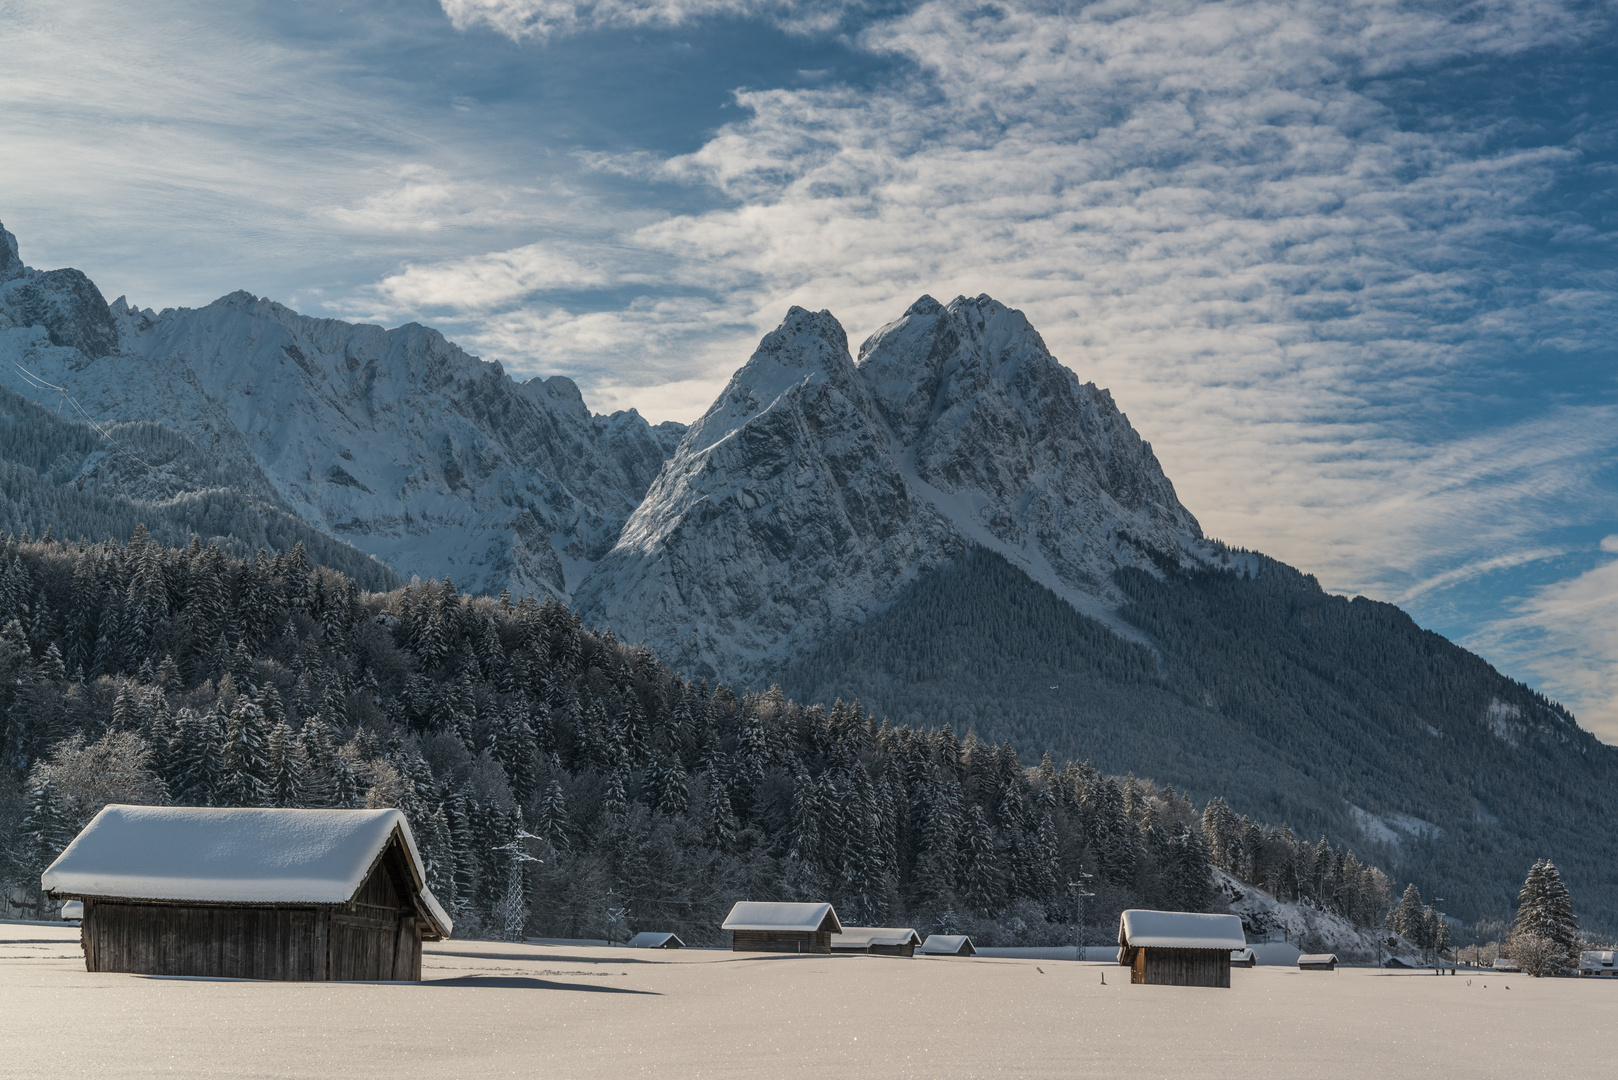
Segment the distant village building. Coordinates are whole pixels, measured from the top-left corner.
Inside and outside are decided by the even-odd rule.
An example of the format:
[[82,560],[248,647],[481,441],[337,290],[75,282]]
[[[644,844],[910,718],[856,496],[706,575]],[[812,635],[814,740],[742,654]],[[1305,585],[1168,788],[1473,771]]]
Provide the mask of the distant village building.
[[1231,951],[1230,959],[1232,967],[1244,967],[1251,968],[1256,966],[1256,954],[1252,948],[1244,948]]
[[1492,965],[1492,969],[1498,972],[1507,973],[1520,973],[1521,969],[1515,962],[1507,958],[1502,957],[1493,961]]
[[167,807],[111,805],[102,810],[42,875],[42,887],[54,898],[83,902],[81,934],[88,971],[282,980],[421,980],[421,942],[448,937],[453,924],[426,886],[423,865],[404,815],[399,810],[329,810]]
[[842,928],[830,903],[788,903],[743,901],[735,904],[721,927],[733,933],[733,952],[831,953],[831,935],[842,933]]
[[1121,913],[1118,939],[1120,964],[1131,968],[1131,984],[1230,987],[1231,952],[1247,947],[1239,916],[1130,909]]
[[1298,966],[1300,970],[1321,970],[1334,971],[1338,963],[1336,954],[1301,954],[1298,959]]
[[1618,952],[1612,951],[1584,951],[1580,953],[1579,976],[1600,977],[1618,977],[1618,966],[1615,962]]
[[643,931],[634,935],[627,943],[627,947],[636,948],[650,948],[677,949],[685,947],[683,941],[675,934],[668,932]]
[[834,952],[860,952],[878,955],[913,957],[916,947],[922,944],[919,934],[912,928],[889,928],[844,926],[841,933],[832,938],[831,947]]
[[928,936],[922,945],[920,950],[924,955],[975,956],[977,952],[970,938],[964,935],[946,935],[934,934]]

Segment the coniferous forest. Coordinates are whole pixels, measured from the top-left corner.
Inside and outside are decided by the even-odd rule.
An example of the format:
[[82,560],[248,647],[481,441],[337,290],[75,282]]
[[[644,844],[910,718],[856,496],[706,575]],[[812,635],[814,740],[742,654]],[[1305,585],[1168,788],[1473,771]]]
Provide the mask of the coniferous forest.
[[0,868],[8,908],[45,914],[37,875],[102,804],[113,802],[320,807],[398,806],[409,816],[435,892],[456,917],[458,935],[622,937],[638,929],[673,929],[691,943],[718,943],[723,915],[735,899],[831,899],[846,922],[973,933],[984,943],[1062,944],[1075,940],[1075,897],[1068,882],[1087,881],[1087,941],[1106,942],[1124,906],[1203,910],[1215,901],[1213,868],[1368,926],[1384,918],[1390,882],[1352,854],[1237,815],[1218,797],[1199,808],[1173,789],[1046,756],[1036,765],[948,726],[893,726],[854,703],[799,705],[775,689],[745,692],[683,680],[644,649],[589,631],[557,601],[463,596],[451,582],[418,582],[387,592],[365,592],[348,576],[310,563],[302,547],[241,560],[194,540],[186,549],[161,545],[140,528],[127,545],[6,538],[0,548]]

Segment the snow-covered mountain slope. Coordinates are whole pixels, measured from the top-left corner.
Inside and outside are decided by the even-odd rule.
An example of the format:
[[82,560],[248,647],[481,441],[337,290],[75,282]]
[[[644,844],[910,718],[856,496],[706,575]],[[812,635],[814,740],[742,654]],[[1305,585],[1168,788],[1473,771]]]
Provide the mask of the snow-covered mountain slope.
[[765,677],[768,667],[886,606],[907,583],[978,545],[994,549],[1078,608],[1137,638],[1138,631],[1108,617],[1122,598],[1112,578],[1119,568],[1195,561],[1212,552],[1150,451],[1107,395],[1057,363],[1022,314],[983,296],[942,305],[926,296],[863,345],[859,366],[851,362],[843,330],[829,313],[794,309],[740,370],[706,415],[687,432],[610,552],[576,596],[589,616],[691,670],[734,677]]
[[1202,545],[1199,524],[1178,500],[1149,445],[1138,436],[1106,390],[1084,382],[1054,359],[1024,315],[984,295],[943,305],[923,296],[898,320],[880,329],[861,347],[859,371],[893,432],[899,462],[914,491],[950,519],[962,534],[1001,553],[1035,579],[1085,608],[1096,598],[1111,606],[1121,600],[1112,576],[1121,565],[1150,569],[1165,555],[1177,561]]
[[687,669],[726,676],[814,641],[839,621],[859,620],[889,601],[918,570],[940,564],[964,550],[959,535],[925,502],[916,500],[890,449],[890,435],[848,351],[845,332],[829,312],[812,313],[795,306],[780,327],[768,335],[705,415],[688,430],[612,549],[577,593],[582,609],[629,640],[650,642],[668,660]]
[[[0,286],[0,356],[69,391],[97,421],[152,421],[179,431],[230,474],[238,488],[285,506],[314,526],[378,557],[404,575],[450,576],[470,590],[568,593],[591,564],[609,549],[683,430],[676,424],[651,426],[634,413],[593,416],[570,380],[561,377],[516,384],[499,366],[468,355],[433,330],[412,323],[394,330],[303,316],[279,304],[238,291],[200,309],[136,310],[121,298],[109,307],[79,271],[27,271],[7,233],[6,283]],[[0,381],[34,400],[55,405],[56,393],[37,389],[8,361]]]

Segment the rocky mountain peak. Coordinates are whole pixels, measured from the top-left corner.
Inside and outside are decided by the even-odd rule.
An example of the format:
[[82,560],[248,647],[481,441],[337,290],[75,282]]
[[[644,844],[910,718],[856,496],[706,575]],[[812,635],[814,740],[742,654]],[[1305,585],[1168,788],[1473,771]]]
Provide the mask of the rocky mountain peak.
[[17,238],[0,224],[0,281],[8,280],[23,271],[23,265],[21,261]]
[[839,321],[828,311],[812,312],[794,305],[778,328],[765,335],[751,357],[736,373],[708,411],[689,430],[684,445],[692,451],[703,450],[727,438],[757,416],[775,409],[786,399],[801,393],[833,388],[837,393],[857,401],[860,408],[870,409],[848,349],[847,336]]

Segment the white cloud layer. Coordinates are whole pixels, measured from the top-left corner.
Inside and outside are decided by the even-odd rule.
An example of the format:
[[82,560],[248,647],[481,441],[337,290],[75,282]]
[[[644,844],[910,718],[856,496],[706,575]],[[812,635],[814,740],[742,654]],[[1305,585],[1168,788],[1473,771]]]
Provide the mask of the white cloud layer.
[[[1315,570],[1328,587],[1421,604],[1458,584],[1566,554],[1543,536],[1548,523],[1618,512],[1590,463],[1618,450],[1607,410],[1570,408],[1479,435],[1433,441],[1432,430],[1470,371],[1504,351],[1553,344],[1574,351],[1598,347],[1591,328],[1618,323],[1610,281],[1572,271],[1516,287],[1498,280],[1499,247],[1557,226],[1538,215],[1544,194],[1579,156],[1572,146],[1488,149],[1478,131],[1402,124],[1373,81],[1573,41],[1590,30],[1572,10],[1547,0],[1445,6],[1366,0],[1249,0],[1218,4],[1110,0],[1082,7],[936,0],[864,31],[862,46],[907,63],[910,74],[871,91],[837,87],[739,92],[748,114],[691,154],[650,167],[644,158],[602,160],[603,169],[643,171],[722,192],[731,204],[706,213],[677,215],[623,234],[625,260],[669,258],[669,281],[704,284],[736,320],[763,331],[792,303],[833,309],[858,339],[927,290],[941,297],[986,291],[1027,311],[1060,358],[1117,394],[1210,532]],[[653,340],[631,312],[575,315],[557,310],[537,319],[503,316],[487,332],[513,351],[548,352],[547,340],[607,348],[626,333],[650,354],[703,341],[701,329]],[[1618,704],[1549,659],[1534,669],[1610,738],[1618,738]],[[434,295],[486,297],[481,266],[452,266]],[[659,388],[614,388],[614,398],[668,416]],[[1581,664],[1618,663],[1609,638],[1593,634]],[[1548,618],[1561,602],[1545,592],[1510,618]],[[499,266],[553,263],[522,248],[495,258]],[[716,385],[743,353],[711,365]]]
[[458,30],[485,27],[514,40],[542,39],[592,28],[615,27],[674,27],[700,19],[716,17],[769,17],[804,26],[826,26],[835,22],[840,5],[802,0],[439,0],[444,11]]

